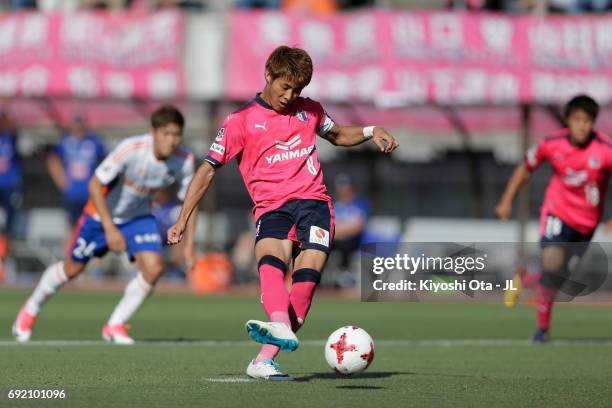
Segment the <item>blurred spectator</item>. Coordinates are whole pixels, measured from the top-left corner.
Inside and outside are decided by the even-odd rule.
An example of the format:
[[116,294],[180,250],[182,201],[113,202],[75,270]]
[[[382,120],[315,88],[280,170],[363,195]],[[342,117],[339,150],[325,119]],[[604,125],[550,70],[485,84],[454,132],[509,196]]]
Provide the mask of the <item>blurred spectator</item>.
[[106,154],[106,150],[100,138],[96,135],[87,131],[84,118],[77,114],[73,119],[66,134],[60,140],[53,150],[47,155],[47,163],[49,171],[55,185],[64,195],[65,208],[70,224],[74,227],[88,198],[88,184],[98,164],[102,161]]
[[301,13],[321,16],[328,15],[335,13],[338,8],[335,0],[283,0],[281,7],[283,11],[293,13]]
[[203,2],[199,0],[157,0],[156,5],[158,9],[166,9],[179,8],[188,11],[201,11],[205,10],[205,6]]
[[0,110],[0,204],[4,217],[4,221],[0,233],[0,281],[3,281],[4,271],[4,260],[8,254],[8,250],[10,239],[14,237],[16,213],[21,204],[21,197],[22,175],[21,162],[17,150],[17,131],[8,114],[5,110]]
[[612,9],[612,0],[450,0],[448,4],[450,8],[456,9],[473,10],[503,11],[508,12],[532,12],[535,14],[546,14],[547,12],[570,13],[599,12],[603,12]]
[[463,10],[461,9],[470,10],[479,10],[485,8],[485,0],[449,0],[449,7],[454,9]]
[[358,8],[371,7],[375,7],[376,4],[375,0],[337,0],[337,4],[339,9],[344,10],[348,10]]
[[10,9],[14,10],[29,9],[36,9],[37,7],[37,1],[35,0],[11,0],[9,1],[10,7]]
[[234,5],[238,8],[253,8],[274,9],[280,9],[281,5],[281,0],[237,0]]
[[[521,13],[531,12],[535,14],[546,14],[549,7],[548,0],[450,0],[448,4],[450,8],[461,10],[480,10],[506,12]],[[555,0],[562,2],[572,2],[575,0]]]
[[554,12],[574,13],[595,12],[604,12],[610,8],[612,4],[612,0],[548,0],[550,10]]
[[128,0],[81,0],[81,4],[82,8],[99,9],[106,9],[113,10],[117,11],[126,9],[128,5]]
[[339,174],[335,179],[335,199],[334,203],[335,223],[335,234],[333,244],[333,251],[339,253],[340,257],[340,262],[339,266],[341,270],[339,280],[346,283],[339,283],[339,286],[350,286],[354,285],[354,274],[349,272],[349,267],[351,255],[358,249],[361,243],[363,236],[371,210],[369,204],[365,198],[357,196],[353,183],[349,175],[345,174]]

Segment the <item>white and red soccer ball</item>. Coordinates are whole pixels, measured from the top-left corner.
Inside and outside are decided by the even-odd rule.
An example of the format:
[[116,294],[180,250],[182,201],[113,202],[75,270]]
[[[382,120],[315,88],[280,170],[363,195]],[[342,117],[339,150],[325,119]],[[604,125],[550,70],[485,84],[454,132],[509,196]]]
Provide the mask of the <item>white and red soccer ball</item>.
[[374,343],[370,335],[364,330],[356,326],[345,326],[338,329],[331,334],[328,339],[325,346],[325,358],[327,362],[337,373],[347,375],[358,373],[366,369],[372,363],[374,356]]

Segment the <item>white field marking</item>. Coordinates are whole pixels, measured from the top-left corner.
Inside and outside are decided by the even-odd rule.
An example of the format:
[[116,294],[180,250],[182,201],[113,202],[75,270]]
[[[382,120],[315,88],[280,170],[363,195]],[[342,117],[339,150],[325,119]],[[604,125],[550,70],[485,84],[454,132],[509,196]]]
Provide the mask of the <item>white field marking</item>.
[[225,378],[206,378],[205,381],[216,383],[242,383],[251,382],[255,381],[255,380],[251,378],[237,377],[231,378],[233,377],[229,377]]
[[[381,340],[375,341],[375,345],[379,347],[391,346],[422,347],[503,347],[532,346],[531,341],[515,339],[446,339],[414,340],[402,339],[400,340]],[[169,346],[184,346],[211,347],[228,346],[232,347],[258,345],[254,341],[246,340],[196,340],[192,341],[186,340],[181,341],[171,340],[156,340],[136,342],[136,345]],[[113,345],[101,340],[35,340],[24,343],[20,343],[10,340],[1,340],[0,347],[33,347],[42,346],[46,347],[55,346],[96,346],[105,345],[111,347],[127,347],[120,345]],[[561,346],[594,345],[612,346],[612,339],[578,339],[572,340],[568,339],[554,340],[544,346]],[[322,340],[307,340],[299,342],[301,346],[310,347],[322,347],[326,342]]]

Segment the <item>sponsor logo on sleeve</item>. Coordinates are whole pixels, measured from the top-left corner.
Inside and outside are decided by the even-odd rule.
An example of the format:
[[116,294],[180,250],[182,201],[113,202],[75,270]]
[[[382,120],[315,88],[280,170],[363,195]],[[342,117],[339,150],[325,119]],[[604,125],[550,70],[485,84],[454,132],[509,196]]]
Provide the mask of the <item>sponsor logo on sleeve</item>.
[[210,150],[219,154],[222,155],[225,153],[225,147],[217,143],[213,143],[210,148]]

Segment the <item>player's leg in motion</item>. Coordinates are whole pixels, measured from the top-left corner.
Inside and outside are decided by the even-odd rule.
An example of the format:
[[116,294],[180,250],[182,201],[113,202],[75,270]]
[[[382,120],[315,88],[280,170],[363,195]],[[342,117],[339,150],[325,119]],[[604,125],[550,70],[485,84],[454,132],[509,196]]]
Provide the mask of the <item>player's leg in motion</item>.
[[117,344],[130,345],[135,341],[128,335],[127,331],[128,327],[127,323],[151,293],[155,285],[163,271],[163,260],[160,254],[156,252],[144,251],[146,252],[139,252],[134,255],[136,263],[139,269],[135,277],[130,280],[125,289],[122,298],[116,306],[102,332],[102,336],[106,340]]
[[43,273],[38,284],[31,295],[22,307],[13,325],[13,334],[16,340],[20,342],[26,342],[30,340],[33,328],[39,314],[44,303],[69,281],[77,276],[84,270],[87,263],[78,262],[68,257],[63,261],[58,262],[48,267]]
[[33,292],[21,309],[13,325],[13,334],[17,341],[26,342],[30,339],[34,325],[44,303],[69,281],[79,275],[85,268],[91,257],[103,254],[106,250],[103,228],[100,224],[83,215],[75,228],[71,248],[64,261],[53,264],[44,271],[38,284]]
[[[287,265],[291,259],[291,241],[272,238],[264,238],[257,243],[255,249],[260,279],[261,295],[262,303],[270,322],[266,323],[254,320],[247,322],[247,331],[252,339],[260,343],[273,345],[287,351],[294,351],[298,345],[298,341],[291,329],[291,324],[289,316],[289,294],[284,280],[287,270]],[[274,357],[264,353],[258,357],[257,361]]]
[[260,278],[261,300],[270,322],[251,320],[247,322],[247,331],[252,339],[263,344],[262,348],[256,358],[252,360],[247,368],[247,373],[250,377],[284,381],[293,379],[288,375],[284,374],[274,360],[280,349],[292,351],[298,347],[298,340],[292,330],[289,315],[289,308],[290,300],[288,291],[284,280],[287,269],[287,264],[291,261],[292,241],[273,238],[264,238],[258,242],[255,249]]
[[322,251],[314,249],[307,249],[300,252],[294,263],[294,271],[292,275],[292,285],[290,295],[290,302],[289,313],[291,321],[292,330],[296,332],[302,327],[308,314],[316,288],[320,282],[322,270],[327,260],[327,254]]
[[542,273],[537,291],[537,329],[533,337],[533,343],[543,343],[549,340],[549,333],[554,301],[557,291],[555,281],[563,276],[566,265],[566,252],[563,246],[559,245],[548,245],[542,249]]

